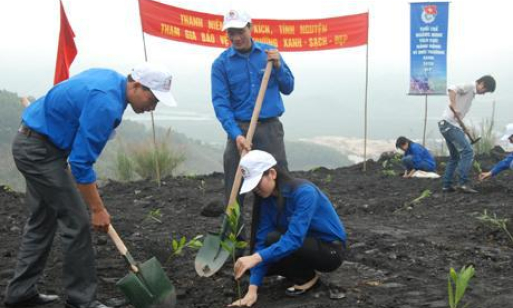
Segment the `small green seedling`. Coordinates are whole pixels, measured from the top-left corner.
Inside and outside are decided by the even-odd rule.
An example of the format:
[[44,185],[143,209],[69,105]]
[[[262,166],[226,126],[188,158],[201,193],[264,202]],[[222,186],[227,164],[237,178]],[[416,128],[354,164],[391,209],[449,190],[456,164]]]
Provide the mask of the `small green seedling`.
[[477,219],[487,226],[493,229],[497,229],[501,230],[506,233],[506,234],[513,243],[513,237],[511,233],[509,231],[507,227],[509,220],[510,219],[504,218],[498,218],[494,212],[492,216],[488,215],[486,208],[481,216],[477,217]]
[[161,219],[163,215],[162,214],[160,209],[153,209],[149,211],[144,220],[151,219],[159,223],[162,223]]
[[396,177],[397,175],[396,171],[388,169],[384,170],[382,170],[382,174],[385,176],[390,177]]
[[413,206],[418,204],[422,200],[431,196],[432,194],[431,190],[427,189],[423,191],[420,196],[410,201],[404,203],[404,206],[396,210],[396,211],[403,210],[410,210],[414,207]]
[[328,174],[324,180],[325,183],[330,183],[332,180],[332,175],[330,174]]
[[[470,266],[462,268],[458,274],[454,269],[455,268],[450,268],[450,272],[448,276],[448,292],[449,308],[457,308],[460,302],[463,297],[468,286],[469,280],[474,276],[475,270],[471,264]],[[464,308],[467,307],[468,303],[462,307]]]
[[[241,214],[239,205],[236,201],[233,205],[231,212],[227,216],[228,223],[230,232],[225,240],[221,242],[221,247],[231,254],[233,263],[235,266],[236,258],[235,254],[237,249],[244,249],[247,245],[247,241],[239,241],[237,238],[241,233],[243,229],[243,225],[239,227],[239,219]],[[240,286],[240,282],[238,280],[236,281],[239,300],[241,302],[242,298]]]
[[182,236],[182,237],[179,241],[175,239],[172,240],[172,244],[173,252],[172,256],[180,255],[182,252],[184,248],[199,249],[202,247],[202,242],[199,240],[204,236],[202,235],[198,235],[192,239],[188,241],[187,241],[185,236]]

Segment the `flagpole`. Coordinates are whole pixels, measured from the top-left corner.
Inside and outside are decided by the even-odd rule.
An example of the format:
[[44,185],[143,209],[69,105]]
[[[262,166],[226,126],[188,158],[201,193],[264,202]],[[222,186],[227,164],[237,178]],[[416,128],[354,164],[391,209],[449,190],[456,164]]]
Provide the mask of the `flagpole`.
[[367,14],[367,33],[366,56],[366,60],[365,83],[365,88],[364,111],[364,145],[363,160],[364,158],[363,168],[364,173],[367,169],[367,149],[368,127],[368,78],[369,80],[368,73],[369,51],[369,26],[370,21],[369,19],[370,15],[368,9]]
[[425,148],[426,144],[426,136],[427,122],[428,104],[428,96],[426,93],[425,98],[425,113],[424,122],[423,139],[423,145]]
[[[158,148],[156,138],[156,133],[154,115],[153,111],[150,111],[152,127],[153,140],[154,148],[154,156],[156,175],[156,180],[159,187],[161,186],[160,167],[159,168],[158,157]],[[144,32],[143,25],[142,17],[141,15],[140,0],[137,0],[138,4],[140,18],[141,24],[141,31],[144,50],[145,63],[146,62],[148,61],[147,51]]]

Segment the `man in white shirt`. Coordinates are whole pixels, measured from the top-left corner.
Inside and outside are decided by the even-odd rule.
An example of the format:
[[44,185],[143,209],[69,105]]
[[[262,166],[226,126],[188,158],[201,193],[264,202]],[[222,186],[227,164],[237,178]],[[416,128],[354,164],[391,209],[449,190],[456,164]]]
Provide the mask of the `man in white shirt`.
[[[443,119],[438,123],[439,129],[445,140],[450,153],[450,158],[447,164],[443,180],[443,192],[452,192],[456,190],[468,193],[474,193],[478,192],[470,187],[468,178],[468,174],[473,162],[474,154],[473,148],[462,129],[459,125],[452,108],[461,121],[470,109],[473,100],[476,94],[484,94],[488,92],[494,92],[496,86],[496,82],[492,76],[485,75],[473,83],[452,86],[448,88],[449,99],[450,101],[443,114]],[[453,179],[456,170],[459,178],[457,187],[453,187]]]

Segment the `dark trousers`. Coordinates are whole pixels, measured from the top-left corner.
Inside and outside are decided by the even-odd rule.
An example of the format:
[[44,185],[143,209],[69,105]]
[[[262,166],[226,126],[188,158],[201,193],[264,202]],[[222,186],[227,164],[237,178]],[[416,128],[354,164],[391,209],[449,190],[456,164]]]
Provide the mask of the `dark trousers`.
[[[341,266],[345,256],[345,251],[342,242],[329,243],[313,237],[306,237],[302,247],[290,255],[269,266],[266,276],[280,275],[285,277],[295,284],[300,285],[305,283],[315,277],[315,271],[326,272],[330,272],[335,270]],[[278,241],[282,234],[276,231],[268,234],[265,245],[269,246]]]
[[24,175],[26,182],[26,205],[30,213],[25,226],[18,254],[14,277],[9,283],[6,289],[5,302],[15,302],[25,300],[39,293],[36,286],[45,266],[57,229],[59,229],[64,255],[64,274],[63,281],[68,301],[77,304],[87,304],[95,299],[97,286],[95,263],[95,258],[90,229],[89,217],[86,206],[78,191],[74,180],[67,167],[67,152],[60,150],[48,141],[37,136],[18,133],[13,142],[12,151],[17,168]]

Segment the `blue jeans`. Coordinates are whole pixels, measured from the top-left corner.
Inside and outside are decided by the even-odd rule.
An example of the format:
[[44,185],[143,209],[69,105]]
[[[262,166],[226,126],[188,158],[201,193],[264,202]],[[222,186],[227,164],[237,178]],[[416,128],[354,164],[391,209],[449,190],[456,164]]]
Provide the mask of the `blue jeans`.
[[467,139],[463,130],[455,126],[444,120],[443,120],[438,123],[439,129],[445,139],[450,154],[450,158],[446,166],[445,173],[443,177],[443,186],[448,187],[452,185],[454,173],[456,170],[459,177],[458,185],[465,185],[468,181],[468,174],[472,166],[474,155],[473,149],[470,143]]
[[405,156],[402,158],[402,162],[407,171],[414,170],[412,169],[419,170],[430,172],[435,171],[429,166],[428,162],[424,161],[421,161],[417,167],[419,168],[415,168],[413,161],[413,156],[411,155],[407,155],[409,156]]

